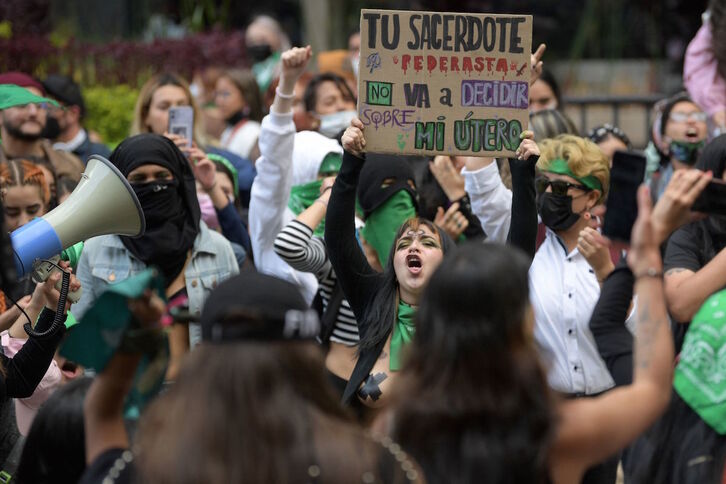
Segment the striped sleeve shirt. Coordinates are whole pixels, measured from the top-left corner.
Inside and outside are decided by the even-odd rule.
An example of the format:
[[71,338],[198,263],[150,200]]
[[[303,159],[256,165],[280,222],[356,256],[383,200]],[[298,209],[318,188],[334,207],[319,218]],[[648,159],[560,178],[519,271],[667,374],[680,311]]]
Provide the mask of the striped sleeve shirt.
[[[319,284],[319,292],[326,311],[337,281],[332,265],[328,257],[324,242],[320,237],[313,236],[313,229],[298,220],[292,220],[277,236],[274,243],[274,249],[278,256],[289,264],[293,269],[303,272],[309,272],[315,274]],[[330,340],[350,346],[356,345],[359,340],[358,330],[355,318],[347,300],[343,299],[340,305]]]

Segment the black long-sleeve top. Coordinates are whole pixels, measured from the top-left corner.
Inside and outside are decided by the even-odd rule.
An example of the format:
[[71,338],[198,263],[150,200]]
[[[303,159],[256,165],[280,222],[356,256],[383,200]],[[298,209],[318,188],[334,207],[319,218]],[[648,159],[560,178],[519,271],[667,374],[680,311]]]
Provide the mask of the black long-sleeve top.
[[600,296],[592,314],[589,325],[597,346],[599,354],[604,361],[614,381],[616,386],[629,385],[632,381],[633,347],[633,336],[624,323],[628,315],[628,311],[633,295],[634,277],[628,266],[622,261],[618,267],[609,275],[603,284]]
[[[31,336],[14,357],[10,358],[0,353],[0,360],[5,371],[4,377],[0,377],[0,401],[10,398],[26,398],[31,396],[40,382],[49,367],[56,350],[65,332],[65,325],[61,324],[57,330],[43,338]],[[44,308],[39,317],[35,327],[36,332],[44,332],[50,328],[55,316],[55,312]]]
[[[326,215],[325,240],[331,262],[347,300],[356,317],[360,336],[362,340],[369,328],[365,322],[361,322],[383,280],[384,276],[371,268],[356,240],[354,219],[356,188],[364,160],[346,151],[343,157],[343,163],[332,190]],[[512,217],[512,229],[510,235],[511,243],[525,250],[530,256],[534,256],[534,245],[536,238],[537,217],[534,190],[534,173],[535,159],[527,162],[517,160],[512,164],[513,190]],[[385,337],[376,347],[361,351],[342,398],[343,403],[349,402],[361,384],[369,374],[385,345]],[[535,224],[526,221],[533,215]]]

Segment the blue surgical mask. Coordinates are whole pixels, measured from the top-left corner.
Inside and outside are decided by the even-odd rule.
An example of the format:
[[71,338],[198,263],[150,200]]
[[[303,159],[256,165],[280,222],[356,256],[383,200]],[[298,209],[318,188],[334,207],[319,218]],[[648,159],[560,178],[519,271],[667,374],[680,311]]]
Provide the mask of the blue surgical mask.
[[320,133],[327,137],[332,138],[349,126],[351,121],[358,114],[354,109],[349,111],[343,111],[319,116],[320,122],[320,126],[318,130]]

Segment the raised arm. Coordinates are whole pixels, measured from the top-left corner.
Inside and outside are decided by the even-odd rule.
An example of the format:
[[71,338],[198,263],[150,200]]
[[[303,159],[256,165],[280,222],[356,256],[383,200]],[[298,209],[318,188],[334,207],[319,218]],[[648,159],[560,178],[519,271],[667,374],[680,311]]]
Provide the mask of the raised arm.
[[123,413],[125,398],[131,388],[137,367],[143,356],[132,348],[138,348],[140,344],[131,342],[135,338],[147,338],[159,334],[160,329],[155,329],[164,311],[164,302],[149,290],[142,298],[129,302],[129,306],[136,320],[143,329],[139,329],[136,336],[124,335],[124,342],[101,372],[97,375],[88,391],[84,404],[84,413],[86,461],[89,465],[99,456],[110,449],[129,449],[129,441],[124,424]]
[[511,222],[508,243],[521,249],[532,259],[535,255],[537,230],[538,222],[534,181],[536,163],[539,157],[539,149],[534,140],[534,133],[526,130],[522,135],[522,142],[516,152],[518,158],[509,160],[512,177],[512,187]]
[[330,260],[346,297],[356,316],[360,317],[367,302],[367,296],[373,293],[377,282],[377,274],[368,263],[355,235],[355,200],[357,183],[364,162],[362,152],[365,146],[362,123],[356,117],[342,137],[344,150],[343,163],[332,190],[326,214],[325,239]]
[[649,427],[665,409],[670,399],[674,352],[664,293],[660,244],[673,230],[688,217],[689,208],[711,177],[697,170],[690,170],[676,177],[669,186],[674,197],[669,197],[652,210],[649,191],[643,185],[638,192],[638,218],[634,227],[628,259],[635,281],[635,292],[638,299],[636,335],[634,343],[633,372],[633,384],[614,389],[597,398],[571,400],[560,403],[560,425],[552,454],[555,479],[575,470],[582,472],[589,466],[601,461],[627,445]]
[[470,198],[472,212],[479,220],[481,225],[489,240],[501,243],[506,243],[508,236],[511,222],[512,192],[506,188],[501,179],[496,162],[493,158],[464,157],[465,167],[462,173],[465,180],[465,189]]
[[[5,373],[5,382],[6,396],[14,398],[26,398],[31,396],[47,371],[56,350],[65,332],[65,327],[62,323],[55,331],[42,337],[30,336],[28,340],[12,359],[2,356]],[[57,272],[50,276],[40,289],[44,300],[44,308],[34,326],[35,332],[42,333],[50,329],[55,317],[59,295],[54,286],[60,280],[61,274]],[[75,276],[71,276],[70,290],[74,291],[80,289],[80,284]]]
[[335,177],[328,177],[323,181],[320,197],[309,207],[298,215],[296,219],[291,221],[277,236],[274,243],[274,248],[277,255],[295,269],[304,272],[310,272],[319,275],[323,272],[327,274],[329,261],[324,243],[319,237],[314,237],[313,234],[325,217]]
[[[273,246],[274,239],[282,228],[284,211],[288,201],[292,183],[292,158],[295,135],[295,128],[292,118],[292,107],[294,86],[298,78],[304,71],[312,54],[310,47],[291,49],[283,53],[281,60],[282,70],[280,81],[270,113],[263,119],[259,142],[261,156],[256,163],[257,175],[252,187],[249,215],[249,229],[253,251],[255,257]],[[261,260],[257,259],[255,263],[259,264]]]
[[191,161],[194,174],[197,181],[204,191],[209,195],[218,217],[222,233],[229,241],[239,244],[249,253],[251,249],[249,236],[240,216],[235,207],[216,180],[216,166],[201,149],[195,145],[190,149],[186,150]]

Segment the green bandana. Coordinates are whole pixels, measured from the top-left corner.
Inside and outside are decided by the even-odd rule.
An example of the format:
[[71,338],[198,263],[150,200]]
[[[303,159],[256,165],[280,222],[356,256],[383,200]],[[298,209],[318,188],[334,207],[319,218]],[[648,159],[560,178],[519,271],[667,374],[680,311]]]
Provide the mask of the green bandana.
[[239,197],[239,188],[238,171],[230,161],[226,158],[220,155],[212,153],[208,153],[207,156],[211,161],[220,163],[229,171],[232,176],[232,180],[234,191],[235,198]]
[[76,270],[84,246],[84,242],[82,241],[74,245],[63,250],[60,255],[62,260],[69,262],[74,271]]
[[382,267],[385,267],[398,230],[404,222],[416,216],[416,212],[414,206],[411,196],[407,191],[401,190],[396,193],[373,212],[366,220],[366,224],[362,229],[362,233],[367,243],[375,249],[381,263]]
[[678,365],[675,370],[674,387],[683,400],[709,425],[718,433],[722,435],[726,434],[726,291],[722,291],[710,297],[694,317],[685,338]]
[[401,300],[398,305],[397,316],[394,326],[390,344],[390,365],[389,367],[391,371],[399,371],[402,365],[401,360],[401,352],[402,348],[411,342],[415,333],[415,328],[413,320],[415,309]]
[[[320,196],[320,191],[322,183],[322,180],[317,180],[315,181],[300,185],[296,185],[292,187],[288,203],[288,206],[297,216],[311,206]],[[314,230],[314,234],[320,237],[324,237],[325,220],[323,219]]]
[[554,159],[550,163],[543,171],[561,175],[564,175],[572,177],[583,185],[593,190],[597,190],[603,193],[601,181],[593,175],[589,175],[585,177],[577,177],[570,169],[566,160],[562,159]]
[[705,140],[697,142],[677,141],[675,140],[671,142],[669,147],[670,153],[675,159],[692,167],[696,162],[701,150],[705,145]]
[[16,85],[10,84],[0,85],[0,111],[11,107],[27,105],[32,103],[36,104],[43,103],[48,103],[58,107],[59,105],[57,102],[51,99],[38,96],[34,94],[26,89]]
[[339,172],[342,165],[342,155],[338,153],[331,152],[326,155],[323,160],[318,171],[319,175],[326,177],[335,175]]

